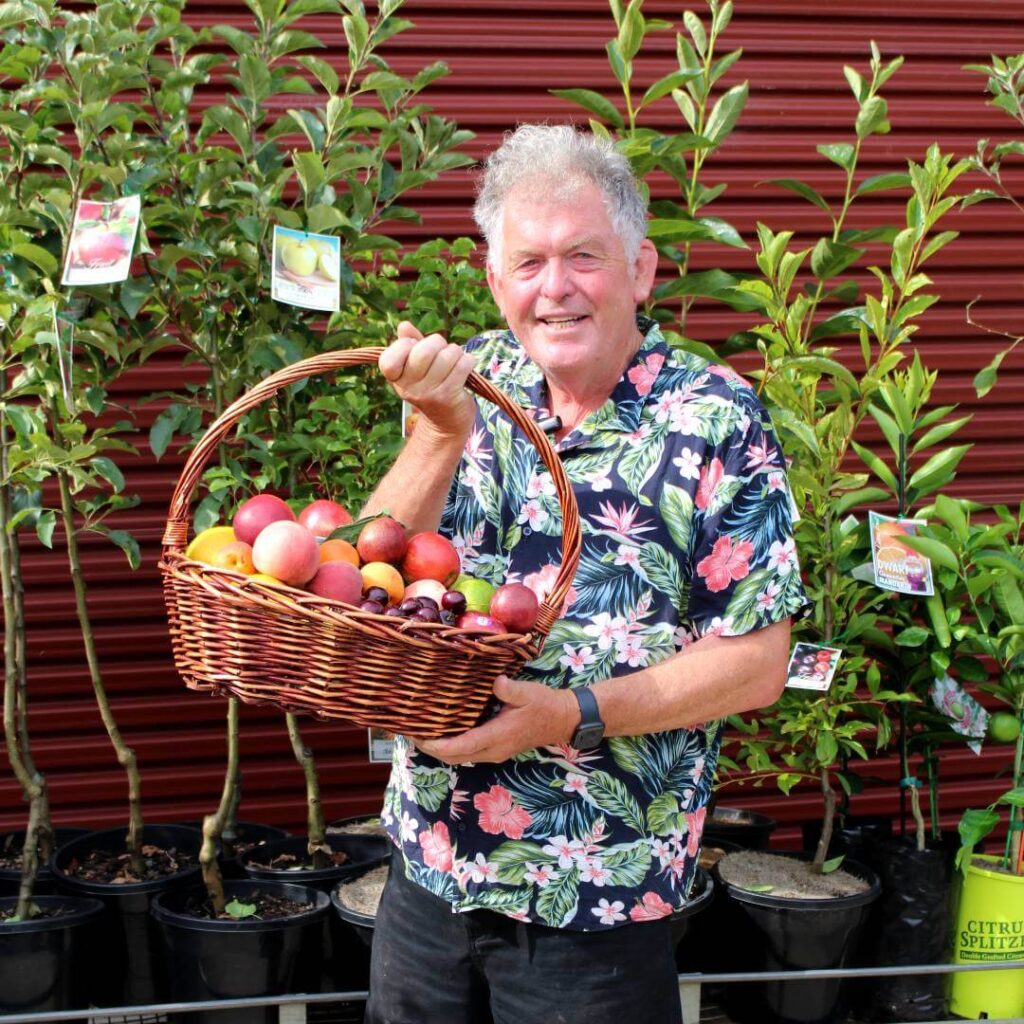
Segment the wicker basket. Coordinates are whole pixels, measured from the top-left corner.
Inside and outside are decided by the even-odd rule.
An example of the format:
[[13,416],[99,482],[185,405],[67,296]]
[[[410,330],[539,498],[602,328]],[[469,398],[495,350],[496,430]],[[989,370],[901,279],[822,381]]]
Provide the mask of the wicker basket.
[[577,502],[559,459],[545,435],[519,406],[475,372],[466,383],[470,390],[499,407],[524,431],[551,473],[563,514],[562,562],[554,586],[541,605],[535,629],[529,634],[486,635],[436,623],[422,623],[367,612],[296,589],[264,584],[237,573],[189,560],[184,555],[190,520],[189,502],[208,460],[242,415],[273,396],[277,391],[307,377],[365,364],[377,365],[380,347],[330,352],[295,363],[271,375],[232,404],[212,425],[190,454],[171,499],[160,565],[176,666],[189,688],[236,696],[253,704],[271,704],[285,711],[379,727],[422,739],[457,733],[478,723],[486,710],[497,675],[515,675],[525,662],[536,656],[563,603],[579,559],[580,531]]

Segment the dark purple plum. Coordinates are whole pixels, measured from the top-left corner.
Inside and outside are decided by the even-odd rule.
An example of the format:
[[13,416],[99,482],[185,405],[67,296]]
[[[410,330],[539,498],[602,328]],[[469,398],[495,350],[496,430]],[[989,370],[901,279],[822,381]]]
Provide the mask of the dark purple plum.
[[368,599],[379,603],[385,607],[389,600],[389,595],[387,590],[378,586],[371,586],[366,589],[364,596]]
[[421,607],[418,611],[413,614],[412,618],[418,620],[426,622],[436,622],[440,621],[440,614],[436,608],[425,607]]
[[466,611],[467,602],[465,595],[458,591],[447,591],[442,595],[441,602],[441,606],[444,610],[451,611],[456,617]]
[[377,614],[383,614],[385,611],[385,607],[381,602],[374,600],[366,599],[361,602],[360,609],[366,612]]
[[406,616],[413,616],[416,612],[420,610],[421,606],[416,598],[407,598],[401,602],[398,606],[401,613]]

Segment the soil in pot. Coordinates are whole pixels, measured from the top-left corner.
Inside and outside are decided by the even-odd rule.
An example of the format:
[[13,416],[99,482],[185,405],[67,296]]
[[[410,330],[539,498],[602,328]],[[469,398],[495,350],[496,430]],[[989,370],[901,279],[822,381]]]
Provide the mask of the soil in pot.
[[379,817],[354,816],[347,818],[339,819],[329,824],[326,830],[328,835],[360,835],[387,838],[387,833]]
[[97,948],[102,951],[103,966],[89,977],[88,1001],[94,1006],[131,1006],[165,1001],[167,989],[163,958],[159,955],[159,936],[149,913],[151,901],[162,892],[195,885],[199,875],[198,854],[202,835],[197,829],[179,825],[145,825],[143,844],[150,849],[142,879],[124,865],[125,830],[115,829],[88,833],[57,849],[52,866],[58,889],[65,894],[94,897],[104,903],[104,911],[98,923]]
[[[239,821],[235,825],[235,840],[229,853],[224,853],[222,841],[218,861],[224,880],[240,880],[247,877],[237,858],[269,842],[289,837],[287,829],[255,822]],[[202,821],[186,823],[201,830]]]
[[[253,910],[246,916],[216,915],[202,889],[180,890],[162,894],[153,901],[152,914],[160,933],[163,953],[169,965],[171,999],[185,1001],[242,998],[319,991],[323,922],[330,908],[327,894],[310,887],[276,882],[247,880],[225,882],[225,895],[230,905]],[[180,1015],[181,1024],[276,1024],[279,1011],[273,1007],[223,1011],[203,1011]]]
[[33,901],[41,913],[27,921],[11,922],[17,908],[17,898],[0,898],[0,963],[0,1013],[39,1013],[63,1011],[85,1006],[87,997],[83,981],[96,966],[92,954],[96,951],[95,926],[105,909],[100,901],[62,896],[36,896]]
[[[19,891],[22,867],[22,848],[24,840],[24,832],[15,832],[0,836],[0,897],[17,896]],[[53,895],[56,891],[56,885],[48,864],[41,863],[33,890],[34,895]],[[54,849],[88,832],[87,828],[59,827],[54,829]]]
[[[733,970],[782,971],[843,967],[850,961],[869,908],[881,891],[877,876],[864,866],[848,860],[840,871],[808,881],[808,855],[796,854],[786,857],[743,850],[723,858],[715,869],[727,896],[725,933],[729,938]],[[725,1010],[730,1019],[745,1024],[837,1024],[847,1018],[848,990],[838,978],[736,984],[725,989]],[[809,891],[814,895],[802,897],[779,893]],[[767,859],[768,865],[752,866],[750,860]],[[778,860],[797,862],[797,866],[776,864]],[[828,896],[827,888],[846,894]],[[754,889],[740,888],[735,879]]]

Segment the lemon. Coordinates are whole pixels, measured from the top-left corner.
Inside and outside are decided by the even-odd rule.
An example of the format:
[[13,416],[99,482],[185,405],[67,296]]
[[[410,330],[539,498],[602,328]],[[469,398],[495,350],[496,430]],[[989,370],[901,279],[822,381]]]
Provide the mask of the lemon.
[[990,738],[998,742],[1010,743],[1015,741],[1020,733],[1020,723],[1016,715],[1003,711],[998,711],[991,714],[988,723],[988,734]]
[[191,542],[188,546],[185,553],[186,558],[207,564],[212,564],[212,559],[218,550],[229,544],[233,543],[237,540],[232,526],[220,526],[210,527],[200,532]]

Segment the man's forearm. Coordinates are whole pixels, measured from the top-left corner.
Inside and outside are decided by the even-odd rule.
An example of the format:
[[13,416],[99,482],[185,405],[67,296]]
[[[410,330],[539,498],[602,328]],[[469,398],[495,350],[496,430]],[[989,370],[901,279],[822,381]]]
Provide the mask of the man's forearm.
[[465,445],[464,439],[440,434],[421,418],[396,460],[361,510],[363,516],[385,511],[404,525],[409,532],[435,531],[438,527],[445,502]]
[[691,726],[732,714],[767,706],[775,701],[783,688],[789,650],[789,620],[737,637],[708,636],[664,661],[635,673],[594,683],[592,688],[597,698],[608,736],[638,735]]

